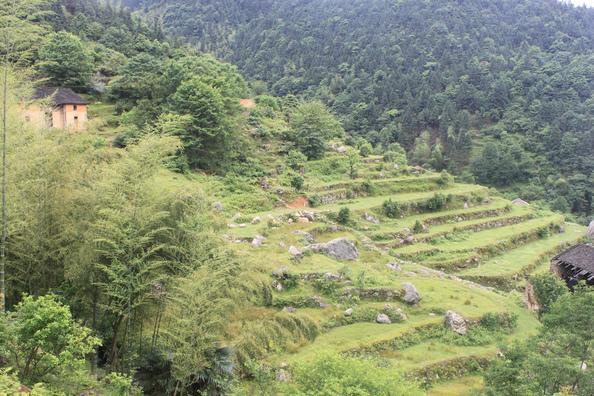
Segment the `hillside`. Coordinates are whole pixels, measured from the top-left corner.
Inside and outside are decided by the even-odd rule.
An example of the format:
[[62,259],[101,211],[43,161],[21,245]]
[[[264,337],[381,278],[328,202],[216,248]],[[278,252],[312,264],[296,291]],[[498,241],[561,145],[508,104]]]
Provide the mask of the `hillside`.
[[[465,179],[512,190],[529,200],[545,200],[557,210],[571,212],[585,221],[592,211],[591,203],[593,163],[589,154],[594,150],[594,127],[593,102],[594,10],[575,7],[552,0],[442,1],[333,0],[313,1],[161,1],[146,0],[132,3],[151,19],[160,18],[167,32],[184,37],[199,47],[231,62],[252,82],[255,89],[280,96],[295,94],[321,99],[339,115],[346,130],[355,136],[363,136],[375,146],[398,142],[409,152],[414,163],[465,175]],[[555,183],[560,178],[569,185],[570,193],[565,195]]]
[[358,396],[485,395],[496,396],[556,395],[589,396],[594,394],[594,288],[549,273],[550,259],[571,244],[591,242],[592,232],[574,220],[590,220],[592,206],[591,143],[593,65],[589,13],[553,2],[334,1],[231,1],[129,0],[139,13],[99,0],[14,0],[0,3],[0,140],[2,176],[0,228],[0,395],[235,395]]

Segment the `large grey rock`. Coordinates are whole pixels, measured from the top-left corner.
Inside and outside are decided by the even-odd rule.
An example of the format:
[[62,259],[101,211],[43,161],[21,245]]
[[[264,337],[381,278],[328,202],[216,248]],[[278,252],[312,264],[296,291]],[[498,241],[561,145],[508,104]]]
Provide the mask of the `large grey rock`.
[[594,239],[594,219],[589,225],[587,232],[587,236],[590,238]]
[[363,218],[367,221],[377,225],[378,224],[380,224],[380,222],[378,218],[373,215],[369,213],[365,212],[363,216]]
[[386,264],[386,267],[391,270],[399,272],[403,270],[402,269],[401,266],[397,263],[393,262],[389,262],[391,263]]
[[299,257],[302,255],[302,251],[300,250],[296,247],[292,245],[292,246],[289,247],[288,251],[291,256],[295,257]]
[[257,216],[252,219],[251,224],[256,225],[254,224],[259,224],[262,220],[260,216]]
[[466,320],[462,316],[451,310],[447,310],[444,323],[447,328],[461,335],[465,335],[467,332],[467,324]]
[[252,240],[251,245],[254,247],[260,247],[266,239],[265,237],[261,235],[258,235]]
[[223,211],[224,208],[222,203],[218,201],[213,203],[213,208],[218,211]]
[[404,283],[403,285],[403,289],[405,293],[403,299],[406,303],[413,305],[416,305],[421,300],[421,296],[420,294],[414,285],[410,283]]
[[380,324],[390,324],[392,323],[390,318],[388,315],[381,313],[379,314],[378,314],[376,318],[376,322]]
[[311,245],[310,248],[313,252],[322,253],[332,257],[338,260],[354,260],[358,258],[358,251],[354,243],[346,238],[340,238],[332,240],[326,243],[322,243]]
[[344,316],[348,316],[346,317],[352,316],[353,312],[353,309],[351,308],[349,308],[344,311]]

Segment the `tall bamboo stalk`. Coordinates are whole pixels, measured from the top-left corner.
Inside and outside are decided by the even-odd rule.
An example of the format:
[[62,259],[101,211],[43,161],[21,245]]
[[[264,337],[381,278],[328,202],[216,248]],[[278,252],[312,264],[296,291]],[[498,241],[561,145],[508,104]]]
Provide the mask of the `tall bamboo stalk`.
[[1,190],[2,200],[1,220],[2,224],[2,232],[0,244],[0,308],[1,312],[6,312],[6,290],[5,279],[6,257],[7,225],[6,194],[7,181],[6,176],[6,153],[7,131],[7,118],[8,110],[7,106],[8,84],[8,54],[6,54],[3,71],[3,92],[2,115],[2,186]]

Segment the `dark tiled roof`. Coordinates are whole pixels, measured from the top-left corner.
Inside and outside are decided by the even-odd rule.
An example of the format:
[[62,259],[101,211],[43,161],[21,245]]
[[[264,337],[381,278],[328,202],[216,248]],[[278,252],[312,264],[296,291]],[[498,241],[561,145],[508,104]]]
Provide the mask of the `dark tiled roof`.
[[49,98],[54,105],[74,104],[81,105],[87,104],[89,103],[69,88],[49,87],[45,86],[37,88],[33,96],[33,99],[44,99]]
[[581,269],[594,274],[594,247],[584,244],[579,244],[574,246],[573,246],[553,258],[555,259],[574,266]]

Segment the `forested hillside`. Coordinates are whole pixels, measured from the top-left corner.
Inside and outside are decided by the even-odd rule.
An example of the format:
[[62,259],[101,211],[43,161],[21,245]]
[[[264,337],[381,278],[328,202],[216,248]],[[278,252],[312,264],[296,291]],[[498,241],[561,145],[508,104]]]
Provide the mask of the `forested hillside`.
[[[269,92],[277,95],[300,94],[321,99],[339,114],[346,130],[356,136],[363,136],[375,146],[398,142],[410,152],[415,163],[430,164],[437,169],[445,168],[479,182],[503,188],[513,186],[515,191],[528,200],[544,199],[556,209],[588,217],[592,211],[592,177],[594,162],[589,154],[594,150],[594,102],[594,10],[574,7],[551,0],[441,1],[333,0],[311,1],[168,1],[144,0],[131,2],[152,18],[160,17],[167,32],[183,36],[203,49],[231,61],[251,80],[264,80]],[[253,84],[263,91],[263,84]]]
[[[0,10],[0,396],[140,395],[471,396],[480,392],[492,396],[560,395],[587,396],[594,394],[594,288],[573,281],[569,285],[549,272],[549,259],[572,245],[592,242],[594,230],[574,222],[589,220],[592,211],[593,69],[591,13],[548,1],[280,1],[130,0],[124,3],[140,12],[99,0],[2,0]],[[54,113],[81,115],[71,124],[53,124]],[[71,102],[59,102],[38,92],[67,92]],[[511,187],[531,202],[508,200]]]

